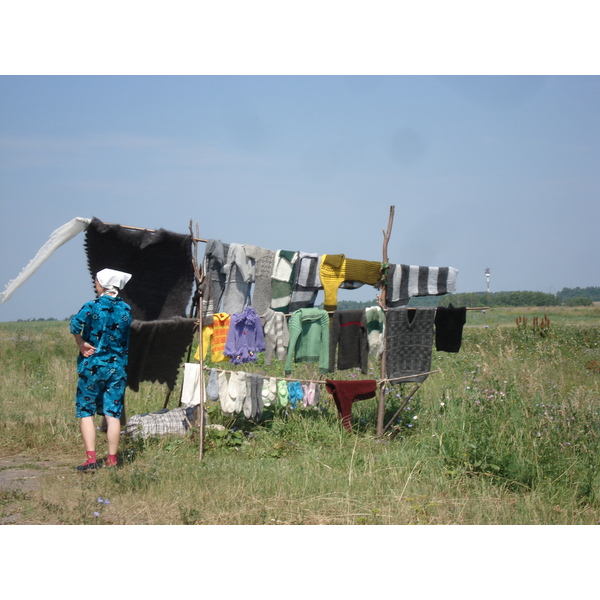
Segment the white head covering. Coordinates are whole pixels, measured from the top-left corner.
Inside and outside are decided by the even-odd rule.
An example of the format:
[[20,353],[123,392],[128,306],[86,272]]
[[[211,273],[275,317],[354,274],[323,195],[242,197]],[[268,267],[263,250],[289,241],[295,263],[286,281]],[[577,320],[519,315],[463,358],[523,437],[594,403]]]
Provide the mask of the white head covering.
[[133,275],[123,272],[107,268],[98,272],[96,276],[101,286],[109,293],[115,293],[121,290],[131,278]]

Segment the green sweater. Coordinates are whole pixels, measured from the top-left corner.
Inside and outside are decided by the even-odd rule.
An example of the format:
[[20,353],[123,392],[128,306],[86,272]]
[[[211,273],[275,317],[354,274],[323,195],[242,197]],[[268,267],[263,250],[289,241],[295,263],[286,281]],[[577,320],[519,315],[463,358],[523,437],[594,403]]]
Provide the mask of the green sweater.
[[318,308],[302,308],[292,313],[288,324],[289,334],[289,344],[285,368],[286,374],[290,374],[292,369],[292,362],[318,362],[321,373],[328,373],[329,361],[329,316],[326,311]]

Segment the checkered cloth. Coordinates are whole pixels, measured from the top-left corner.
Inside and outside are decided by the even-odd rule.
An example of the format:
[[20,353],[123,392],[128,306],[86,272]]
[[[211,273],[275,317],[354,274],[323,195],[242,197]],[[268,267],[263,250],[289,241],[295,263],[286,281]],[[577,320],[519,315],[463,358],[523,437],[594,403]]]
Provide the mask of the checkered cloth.
[[195,406],[180,407],[169,410],[164,409],[158,412],[140,415],[134,415],[127,422],[125,428],[125,433],[134,439],[156,437],[164,435],[185,435],[192,425],[195,418],[196,405]]

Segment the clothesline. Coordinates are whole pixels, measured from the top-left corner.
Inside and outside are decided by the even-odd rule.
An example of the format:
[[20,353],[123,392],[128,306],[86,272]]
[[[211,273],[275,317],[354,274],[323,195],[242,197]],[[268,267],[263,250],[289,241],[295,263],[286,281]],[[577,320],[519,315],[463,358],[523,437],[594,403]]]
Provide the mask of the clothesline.
[[[426,376],[440,372],[441,372],[441,368],[437,370],[409,375],[401,377],[388,379],[389,378],[376,380],[378,386],[384,383],[391,383],[406,379],[411,379],[415,377]],[[290,378],[273,376],[265,376],[266,378],[287,381],[293,381],[291,382],[299,381],[303,383],[308,383],[325,384],[327,380],[315,380],[294,378]],[[230,373],[228,374],[240,372],[214,367],[205,366],[202,367],[206,371],[210,371],[214,369],[219,372]]]
[[[153,229],[131,226],[104,222],[102,222],[106,225],[117,225],[123,228],[131,230],[140,231],[146,231],[151,233],[155,233],[158,231]],[[191,239],[196,242],[207,243],[208,240],[192,236]]]
[[[116,224],[104,222],[104,224],[109,225],[118,225],[126,229],[138,231],[147,231],[153,233],[158,232],[155,229],[133,226]],[[195,242],[207,243],[209,241],[207,239],[191,236],[191,239]],[[466,310],[488,310],[490,307],[466,307]],[[409,310],[413,310],[418,307],[409,307]],[[382,307],[385,312],[389,309],[386,307]],[[328,314],[333,314],[334,311],[328,311],[327,310]],[[291,316],[290,314],[286,314],[286,316]],[[436,309],[440,307],[435,307]]]

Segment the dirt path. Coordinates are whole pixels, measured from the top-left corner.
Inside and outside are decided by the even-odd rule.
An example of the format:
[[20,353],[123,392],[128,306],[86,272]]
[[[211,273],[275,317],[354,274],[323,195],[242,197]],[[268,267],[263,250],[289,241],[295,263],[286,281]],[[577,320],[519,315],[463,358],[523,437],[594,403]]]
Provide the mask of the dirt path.
[[16,455],[8,457],[0,458],[0,497],[1,501],[0,520],[0,525],[9,524],[16,524],[20,523],[19,500],[26,494],[35,493],[41,489],[42,478],[50,474],[59,476],[72,470],[72,466],[66,466],[65,461],[51,460],[37,460],[25,455]]

